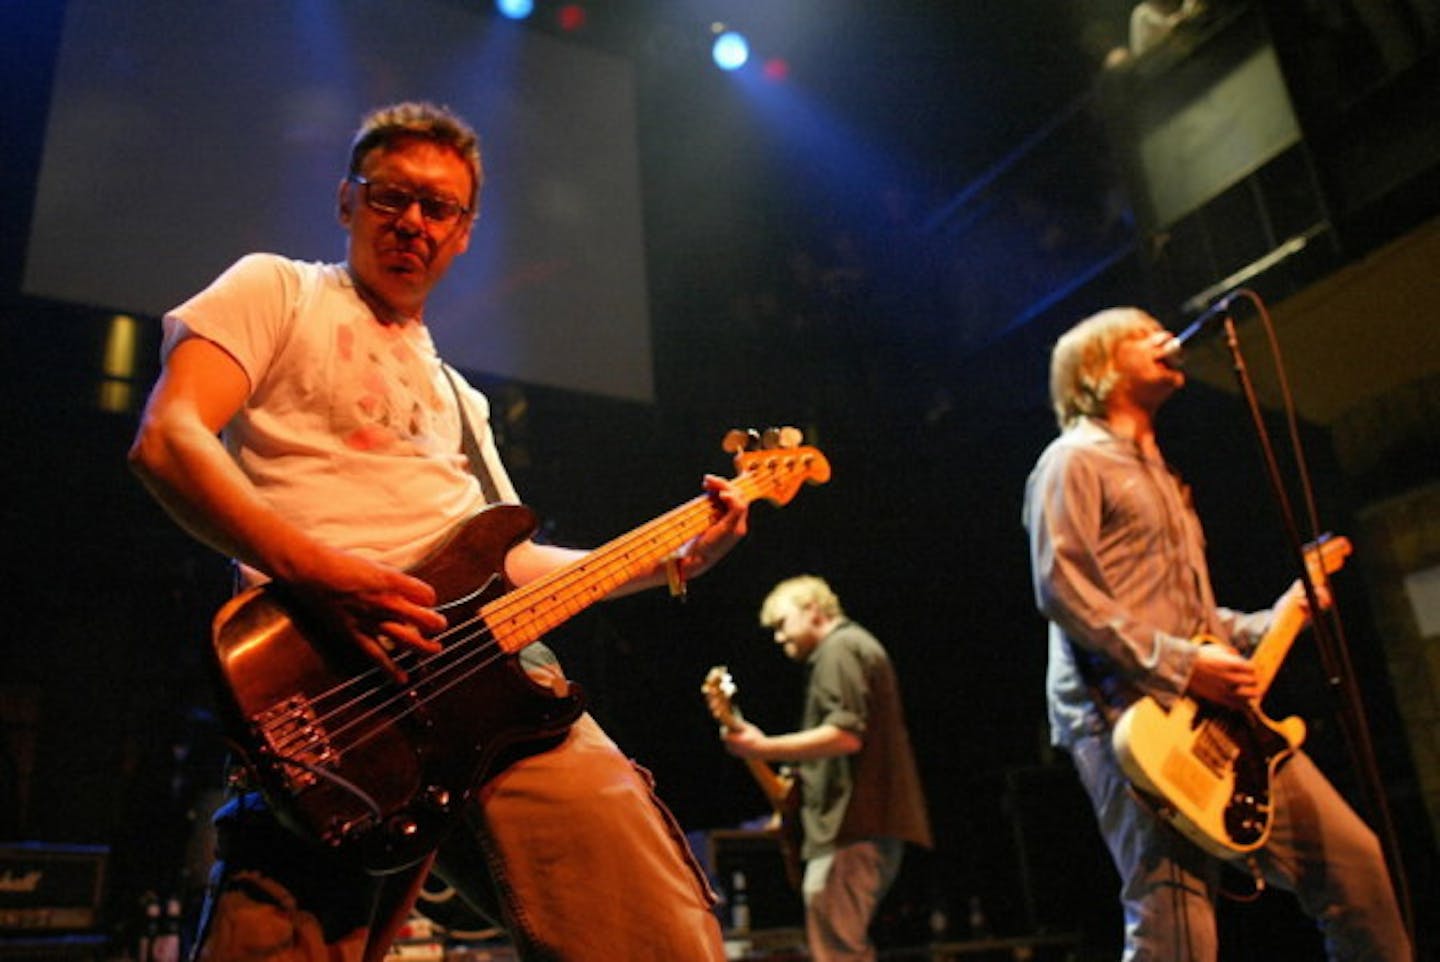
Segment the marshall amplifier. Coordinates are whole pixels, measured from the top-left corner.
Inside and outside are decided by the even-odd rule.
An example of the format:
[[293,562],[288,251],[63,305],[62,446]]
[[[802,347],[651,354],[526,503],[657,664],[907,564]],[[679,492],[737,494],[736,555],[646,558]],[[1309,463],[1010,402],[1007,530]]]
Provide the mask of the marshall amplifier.
[[109,848],[104,846],[62,845],[31,842],[0,843],[0,931],[69,931],[91,929],[97,924]]
[[53,933],[42,935],[34,932],[0,935],[0,962],[103,962],[107,955],[108,941],[106,935],[89,933]]

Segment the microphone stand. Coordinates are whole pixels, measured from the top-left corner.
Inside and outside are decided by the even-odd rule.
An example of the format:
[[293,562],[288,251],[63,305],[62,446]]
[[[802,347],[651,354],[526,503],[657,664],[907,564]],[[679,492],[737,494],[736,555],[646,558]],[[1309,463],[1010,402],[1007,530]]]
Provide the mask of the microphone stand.
[[[1311,626],[1330,689],[1339,702],[1338,713],[1349,753],[1389,863],[1397,901],[1413,948],[1415,936],[1410,896],[1396,831],[1382,785],[1372,739],[1346,646],[1338,635],[1343,635],[1343,628],[1332,635],[1332,622],[1323,616],[1290,499],[1285,487],[1254,387],[1239,345],[1235,322],[1226,310],[1223,323],[1226,344],[1231,353],[1236,376],[1251,419],[1290,547],[1299,565],[1300,579],[1309,605]],[[1339,629],[1338,617],[1333,625]]]

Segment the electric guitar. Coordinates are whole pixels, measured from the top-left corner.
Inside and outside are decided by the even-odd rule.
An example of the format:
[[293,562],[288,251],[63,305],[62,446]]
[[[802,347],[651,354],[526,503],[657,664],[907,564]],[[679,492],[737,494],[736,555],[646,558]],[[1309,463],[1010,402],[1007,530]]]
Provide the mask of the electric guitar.
[[[793,889],[799,892],[803,871],[800,855],[803,838],[803,827],[800,821],[800,787],[795,777],[785,769],[777,771],[761,759],[745,758],[744,762],[772,808],[772,818],[768,830],[774,834],[779,844],[787,879]],[[727,731],[737,731],[741,726],[742,716],[732,700],[738,688],[725,666],[716,666],[709,670],[701,689],[713,716]]]
[[[1277,722],[1265,715],[1260,705],[1306,619],[1303,594],[1288,595],[1276,606],[1271,626],[1250,655],[1260,692],[1244,712],[1185,697],[1178,698],[1168,712],[1153,697],[1145,696],[1126,709],[1113,731],[1113,744],[1122,770],[1140,792],[1151,797],[1159,814],[1206,851],[1226,859],[1256,850],[1267,842],[1273,825],[1272,776],[1300,745],[1305,737],[1305,722],[1293,716]],[[1321,585],[1328,574],[1338,570],[1352,550],[1348,538],[1327,536],[1305,548],[1306,563],[1312,583]]]
[[[231,738],[278,816],[300,834],[353,854],[373,874],[387,874],[415,864],[432,850],[455,821],[465,798],[497,770],[548,740],[561,738],[584,707],[578,685],[558,691],[531,680],[519,663],[516,653],[637,575],[646,574],[724,515],[719,500],[705,493],[522,588],[508,585],[503,574],[507,551],[535,531],[536,515],[519,504],[492,504],[457,526],[442,545],[409,572],[434,586],[448,623],[437,654],[400,650],[393,657],[408,679],[397,683],[334,627],[333,615],[301,602],[282,583],[268,583],[240,593],[221,608],[213,622],[211,653]],[[732,482],[746,504],[761,499],[784,506],[804,483],[823,483],[831,476],[828,462],[817,449],[798,446],[800,432],[782,428],[785,447],[750,449],[755,432],[732,432],[725,443],[738,471]]]

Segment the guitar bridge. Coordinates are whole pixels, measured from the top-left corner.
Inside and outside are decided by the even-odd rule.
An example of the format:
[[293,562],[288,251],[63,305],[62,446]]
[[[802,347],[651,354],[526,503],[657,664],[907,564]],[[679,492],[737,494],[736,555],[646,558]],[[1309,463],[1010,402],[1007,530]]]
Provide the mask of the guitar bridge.
[[293,793],[314,785],[319,780],[315,770],[333,764],[338,757],[308,698],[296,694],[256,715],[254,723],[269,753],[284,768],[284,777]]

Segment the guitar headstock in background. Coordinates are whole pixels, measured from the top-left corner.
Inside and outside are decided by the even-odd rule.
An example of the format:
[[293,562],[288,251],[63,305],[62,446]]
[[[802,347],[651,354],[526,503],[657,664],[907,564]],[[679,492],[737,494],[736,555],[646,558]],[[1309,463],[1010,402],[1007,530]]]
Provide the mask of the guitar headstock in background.
[[713,717],[726,729],[733,730],[739,728],[741,720],[740,713],[733,703],[734,696],[738,689],[726,666],[711,667],[701,688]]
[[[801,792],[798,780],[788,768],[783,767],[777,772],[762,760],[748,756],[744,761],[774,811],[767,828],[776,834],[787,878],[794,891],[800,891],[803,870],[800,854],[803,841],[803,829],[800,823]],[[733,700],[737,687],[726,666],[720,665],[710,669],[701,688],[712,714],[726,731],[737,731],[743,722]]]
[[1323,585],[1328,580],[1326,576],[1339,570],[1353,551],[1349,538],[1326,533],[1305,546],[1303,550],[1310,582],[1317,586]]

